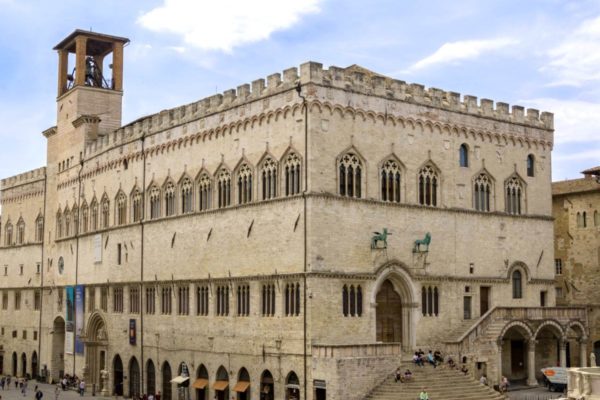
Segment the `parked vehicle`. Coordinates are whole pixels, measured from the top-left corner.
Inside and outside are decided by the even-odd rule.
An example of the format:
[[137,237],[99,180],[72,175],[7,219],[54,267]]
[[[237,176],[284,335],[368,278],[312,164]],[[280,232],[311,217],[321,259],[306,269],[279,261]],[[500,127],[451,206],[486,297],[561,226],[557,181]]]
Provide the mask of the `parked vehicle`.
[[550,367],[546,368],[542,368],[541,371],[544,376],[544,383],[547,388],[551,391],[562,392],[567,388],[568,379],[567,368],[559,367]]

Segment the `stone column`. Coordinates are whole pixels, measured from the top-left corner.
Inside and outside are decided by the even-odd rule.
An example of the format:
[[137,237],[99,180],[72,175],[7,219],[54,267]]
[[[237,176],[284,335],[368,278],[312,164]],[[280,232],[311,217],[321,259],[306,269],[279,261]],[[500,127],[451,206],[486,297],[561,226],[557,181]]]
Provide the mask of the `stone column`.
[[560,366],[566,368],[567,363],[566,358],[566,349],[567,343],[566,339],[560,339],[559,347],[560,349],[559,356],[559,360]]
[[58,96],[60,96],[66,92],[67,85],[68,65],[68,52],[63,49],[58,51],[59,59],[58,74]]
[[497,366],[498,370],[496,375],[496,383],[500,383],[502,379],[503,373],[502,368],[502,364],[503,348],[504,340],[500,338],[497,342],[498,352],[498,362]]
[[79,36],[75,38],[76,46],[76,68],[75,85],[85,85],[86,65],[87,39],[85,36]]
[[537,341],[531,338],[528,342],[528,372],[527,385],[532,386],[537,386],[537,381],[535,375],[535,349]]
[[123,43],[119,42],[115,42],[113,45],[113,89],[119,91],[123,91]]
[[583,338],[579,339],[580,351],[580,367],[584,368],[587,367],[587,338],[583,337]]

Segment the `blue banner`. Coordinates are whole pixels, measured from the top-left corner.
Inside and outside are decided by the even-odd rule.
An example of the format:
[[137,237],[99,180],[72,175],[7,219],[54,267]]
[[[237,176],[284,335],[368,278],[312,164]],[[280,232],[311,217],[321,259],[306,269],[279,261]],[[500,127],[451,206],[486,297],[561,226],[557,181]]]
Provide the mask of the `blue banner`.
[[81,334],[83,330],[84,324],[85,291],[85,287],[82,285],[76,285],[75,288],[75,319],[76,323],[75,340],[75,353],[80,354],[84,354],[84,344],[81,340]]

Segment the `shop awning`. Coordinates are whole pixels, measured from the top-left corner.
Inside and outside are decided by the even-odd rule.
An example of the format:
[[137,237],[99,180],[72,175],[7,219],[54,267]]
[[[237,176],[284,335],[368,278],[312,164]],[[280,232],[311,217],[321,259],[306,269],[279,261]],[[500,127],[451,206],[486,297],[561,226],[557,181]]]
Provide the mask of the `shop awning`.
[[299,390],[300,388],[300,386],[296,384],[286,384],[286,388],[288,389],[292,389]]
[[179,376],[178,376],[174,378],[170,381],[172,383],[181,384],[189,380],[189,377]]
[[234,386],[233,390],[236,392],[240,392],[241,393],[246,392],[246,391],[250,385],[250,382],[246,381],[240,381]]
[[200,378],[199,377],[192,385],[192,387],[196,389],[205,389],[208,384],[208,379]]
[[213,385],[213,389],[218,391],[222,391],[226,389],[228,387],[229,383],[228,381],[216,381]]

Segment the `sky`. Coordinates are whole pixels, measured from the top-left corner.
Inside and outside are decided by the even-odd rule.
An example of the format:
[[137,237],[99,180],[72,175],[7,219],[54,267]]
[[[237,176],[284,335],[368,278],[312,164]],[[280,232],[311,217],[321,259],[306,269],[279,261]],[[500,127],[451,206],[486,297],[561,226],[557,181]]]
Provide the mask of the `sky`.
[[51,49],[76,28],[130,38],[131,42],[125,49],[123,125],[142,116],[195,101],[310,60],[341,67],[357,64],[379,73],[409,82],[555,113],[555,142],[553,156],[553,180],[579,178],[582,170],[600,164],[600,1],[534,0],[458,0],[452,1],[366,0],[105,0],[98,2],[67,0],[0,0],[0,177],[4,178],[45,165],[47,140],[40,133],[56,123],[57,54]]

